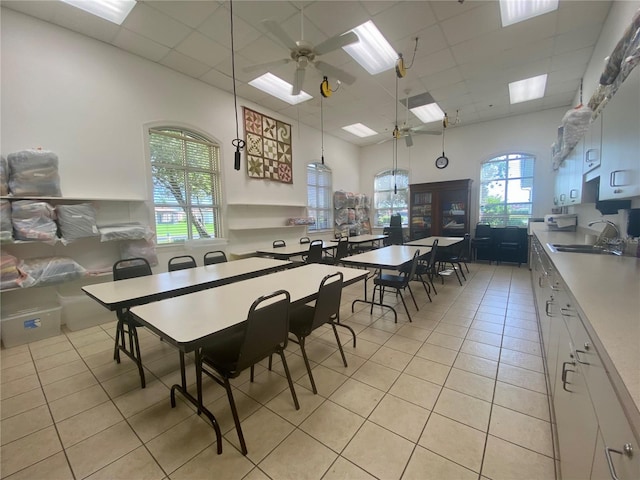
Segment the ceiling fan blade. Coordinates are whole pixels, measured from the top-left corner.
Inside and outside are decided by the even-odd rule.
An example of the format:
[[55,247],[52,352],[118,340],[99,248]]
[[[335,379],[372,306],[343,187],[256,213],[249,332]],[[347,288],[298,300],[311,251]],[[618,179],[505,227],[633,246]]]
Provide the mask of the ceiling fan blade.
[[297,48],[297,44],[281,26],[277,21],[270,19],[266,19],[261,22],[269,32],[273,35],[285,46],[290,50],[294,50]]
[[285,58],[286,59],[282,59],[248,66],[243,68],[244,72],[248,73],[261,70],[268,70],[270,67],[282,65],[290,63],[293,60]]
[[413,141],[412,137],[410,133],[407,133],[405,137],[405,142],[407,147],[412,147],[413,145]]
[[351,44],[359,41],[358,36],[353,32],[348,32],[342,35],[337,35],[332,37],[328,39],[316,46],[314,50],[317,55],[322,55],[328,53],[332,51]]
[[328,77],[332,77],[348,85],[350,85],[354,83],[356,79],[354,76],[338,68],[321,61],[314,62],[315,67]]
[[295,96],[299,94],[303,87],[304,80],[305,74],[305,68],[297,68],[295,73],[294,82],[291,94]]

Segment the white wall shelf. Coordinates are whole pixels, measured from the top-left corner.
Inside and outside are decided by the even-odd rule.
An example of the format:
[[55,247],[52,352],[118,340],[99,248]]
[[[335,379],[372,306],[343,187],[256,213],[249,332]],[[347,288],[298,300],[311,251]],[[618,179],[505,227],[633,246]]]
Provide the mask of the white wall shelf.
[[307,212],[306,205],[300,204],[269,204],[247,203],[232,203],[227,205],[227,227],[229,231],[241,231],[258,230],[279,229],[304,228],[308,225],[286,225],[287,219],[297,217],[305,217]]

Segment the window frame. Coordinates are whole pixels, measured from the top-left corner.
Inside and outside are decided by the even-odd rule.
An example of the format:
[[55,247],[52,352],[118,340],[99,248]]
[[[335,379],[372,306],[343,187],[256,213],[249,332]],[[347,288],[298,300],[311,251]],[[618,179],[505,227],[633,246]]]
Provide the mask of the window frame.
[[381,228],[389,225],[382,224],[378,222],[378,210],[390,210],[391,214],[404,212],[407,214],[402,217],[402,227],[409,227],[409,217],[408,213],[409,209],[409,170],[401,169],[395,169],[395,176],[397,177],[401,175],[406,177],[406,188],[401,188],[397,189],[398,192],[402,191],[406,191],[406,205],[402,206],[393,206],[389,208],[378,208],[378,194],[393,192],[395,188],[377,190],[376,187],[379,178],[386,176],[394,177],[394,169],[388,169],[380,172],[374,176],[374,192],[373,199],[374,223],[373,227],[377,228]]
[[[223,204],[221,156],[222,152],[220,144],[191,127],[170,124],[163,124],[147,127],[147,143],[149,163],[151,197],[153,221],[156,234],[156,242],[158,246],[166,246],[183,244],[187,241],[218,238],[224,237],[223,222]],[[184,179],[184,189],[182,202],[179,200],[163,202],[157,202],[155,196],[156,181],[153,167],[169,168],[181,171]],[[152,140],[154,135],[176,139],[182,142],[182,163],[154,161],[154,149]],[[159,216],[173,220],[166,223],[175,223],[175,217],[186,219],[186,233],[176,240],[166,240],[158,234],[158,226],[165,222],[158,222]],[[188,180],[191,174],[204,174],[210,177],[211,185],[210,202],[193,201],[192,192],[192,183]],[[197,165],[190,165],[187,160],[188,144],[198,144],[207,146],[210,164],[207,168]],[[195,224],[198,220],[193,218],[193,210],[199,208],[205,211],[211,210],[211,219],[213,226],[211,232],[205,225],[201,225],[209,236],[199,235],[195,232],[198,228]],[[161,212],[158,208],[176,209],[182,212]]]
[[[504,154],[495,156],[483,162],[480,168],[479,197],[478,218],[480,222],[488,222],[492,227],[503,228],[507,226],[514,226],[514,224],[510,221],[512,217],[525,215],[527,220],[533,216],[533,204],[536,155],[524,152],[509,152]],[[483,213],[483,209],[487,204],[482,202],[484,186],[493,183],[491,182],[505,181],[504,196],[504,201],[500,203],[504,208],[504,213],[489,215]],[[515,180],[526,180],[530,180],[531,184],[530,193],[530,201],[525,201],[509,202],[509,182]],[[509,160],[525,160],[527,159],[531,161],[531,175],[509,176]],[[504,176],[483,180],[482,170],[486,164],[505,162]],[[508,205],[530,205],[530,214],[509,214]],[[523,227],[527,225],[516,225]]]
[[[333,195],[332,172],[331,168],[320,162],[311,162],[306,166],[307,184],[307,208],[308,216],[316,217],[316,223],[308,226],[308,231],[312,231],[317,232],[325,230],[331,230],[333,226]],[[322,207],[310,205],[310,189],[315,188],[315,198],[319,199],[319,192],[326,191],[329,202],[327,207]],[[325,176],[328,174],[328,185],[319,185],[323,182],[310,183],[310,169],[313,168],[316,173],[316,181],[320,175]],[[320,217],[319,212],[323,212],[326,216],[326,225],[320,226],[318,221]]]

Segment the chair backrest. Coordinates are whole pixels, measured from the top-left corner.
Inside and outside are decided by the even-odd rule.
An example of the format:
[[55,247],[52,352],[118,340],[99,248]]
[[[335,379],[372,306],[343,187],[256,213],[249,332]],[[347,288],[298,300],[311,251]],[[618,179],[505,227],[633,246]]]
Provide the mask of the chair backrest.
[[343,285],[343,275],[341,271],[324,277],[320,285],[317,299],[315,305],[315,309],[312,323],[309,330],[306,333],[308,334],[331,319],[338,319],[340,308]]
[[176,256],[169,259],[168,264],[168,272],[191,268],[195,268],[197,265],[195,260],[193,256],[189,255],[183,255],[179,256]]
[[114,281],[115,281],[144,276],[151,275],[152,271],[149,263],[146,259],[139,257],[135,258],[120,260],[115,263],[112,268]]
[[284,240],[277,240],[273,242],[273,248],[278,248],[287,246]]
[[384,227],[382,233],[383,235],[387,235],[387,237],[383,239],[383,246],[387,246],[391,245],[391,237],[390,239],[391,228],[389,227]]
[[465,232],[463,240],[460,245],[460,250],[458,254],[459,257],[466,260],[469,259],[470,245],[470,234]]
[[300,244],[307,244],[311,242],[311,241],[309,237],[301,237],[300,240]]
[[418,262],[420,255],[420,250],[416,250],[413,257],[411,264],[411,268],[407,271],[405,273],[405,282],[403,283],[407,284],[414,278]]
[[389,240],[391,245],[402,245],[404,242],[404,240],[402,231],[402,227],[398,226],[400,227],[391,227],[390,230]]
[[223,263],[227,262],[227,258],[224,251],[218,250],[220,251],[213,251],[205,253],[204,258],[204,265],[209,265],[214,264]]
[[349,251],[348,250],[349,245],[348,240],[348,238],[344,237],[338,241],[338,242],[336,250],[335,260],[339,260],[347,256],[348,256]]
[[400,214],[392,214],[390,218],[390,226],[393,227],[401,227],[402,225],[402,218]]
[[259,297],[251,305],[245,325],[244,338],[236,365],[235,371],[240,372],[273,353],[280,347],[284,348],[288,342],[290,294],[284,290],[279,290],[271,294]]
[[491,237],[492,233],[491,225],[487,223],[483,223],[479,222],[476,226],[475,233],[475,238],[484,238]]
[[435,268],[435,264],[437,260],[438,250],[438,244],[439,240],[438,239],[434,239],[432,244],[431,249],[430,255],[427,262],[427,266],[430,271]]
[[311,242],[309,248],[309,252],[305,259],[306,263],[317,263],[322,260],[323,252],[323,241],[318,239]]

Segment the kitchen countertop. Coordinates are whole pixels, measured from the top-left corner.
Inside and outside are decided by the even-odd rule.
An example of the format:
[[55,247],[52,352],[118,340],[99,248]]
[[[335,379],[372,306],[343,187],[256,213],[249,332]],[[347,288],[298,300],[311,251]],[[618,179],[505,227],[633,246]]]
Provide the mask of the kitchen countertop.
[[[544,223],[531,224],[531,231],[539,240],[579,306],[579,310],[597,336],[634,403],[636,408],[636,415],[640,410],[640,259],[633,257],[623,257],[612,255],[597,255],[585,253],[553,252],[546,243],[584,243],[584,234],[575,232],[558,232],[548,231]],[[615,383],[616,372],[610,372]]]

